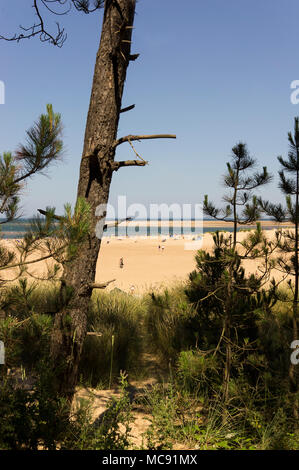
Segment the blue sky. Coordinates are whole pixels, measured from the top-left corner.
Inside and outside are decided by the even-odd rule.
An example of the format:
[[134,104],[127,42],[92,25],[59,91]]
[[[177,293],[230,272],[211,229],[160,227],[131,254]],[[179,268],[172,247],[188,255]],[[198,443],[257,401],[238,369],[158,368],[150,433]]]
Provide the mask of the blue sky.
[[[122,106],[137,104],[134,110],[121,116],[119,135],[146,133],[177,133],[177,140],[146,141],[136,144],[137,151],[151,164],[147,167],[121,169],[114,175],[109,202],[114,204],[118,195],[126,195],[128,203],[201,203],[205,194],[220,204],[222,192],[221,179],[233,145],[241,140],[246,142],[252,155],[275,175],[274,181],[259,194],[278,202],[282,197],[277,187],[278,154],[287,155],[287,132],[293,128],[293,118],[299,114],[299,105],[292,105],[290,99],[292,80],[299,80],[298,28],[299,4],[296,0],[141,0],[137,4],[132,53],[140,53],[140,58],[129,66]],[[48,177],[38,176],[28,182],[22,197],[23,215],[28,216],[35,214],[36,209],[54,205],[60,213],[65,202],[74,203],[95,59],[101,31],[102,11],[87,15],[74,11],[58,19],[68,32],[68,38],[62,50],[40,42],[37,38],[18,43],[0,42],[0,78],[6,85],[5,105],[0,105],[0,152],[15,149],[24,139],[25,131],[45,108],[46,103],[52,103],[55,110],[62,114],[64,125],[64,139],[66,150],[64,160],[51,169]],[[7,0],[1,2],[0,10],[1,24],[0,33],[8,35],[16,30],[19,24],[29,26],[34,21],[33,0]],[[119,147],[117,156],[121,159],[133,157],[128,144]],[[54,18],[47,15],[49,28],[55,28]]]

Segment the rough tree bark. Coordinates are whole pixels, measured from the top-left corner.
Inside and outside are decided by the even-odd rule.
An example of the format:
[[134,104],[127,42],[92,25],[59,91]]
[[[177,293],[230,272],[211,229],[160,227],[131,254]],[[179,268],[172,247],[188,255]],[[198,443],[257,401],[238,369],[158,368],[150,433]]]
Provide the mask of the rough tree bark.
[[171,135],[137,136],[129,136],[116,140],[120,112],[132,110],[133,106],[121,110],[121,104],[125,79],[129,62],[135,60],[139,55],[130,55],[132,31],[136,0],[106,0],[100,44],[96,59],[90,103],[86,127],[83,153],[81,161],[77,197],[83,197],[90,205],[92,217],[90,231],[87,241],[80,247],[75,259],[64,270],[62,282],[62,290],[69,286],[73,292],[71,299],[65,309],[56,315],[51,344],[51,355],[56,371],[56,379],[58,393],[71,399],[77,382],[78,368],[84,340],[86,336],[86,315],[94,283],[96,267],[101,240],[96,232],[96,226],[99,219],[95,216],[97,207],[108,202],[110,185],[113,172],[124,166],[143,166],[147,163],[143,160],[131,160],[124,162],[114,162],[115,152],[118,145],[133,140],[149,138],[175,138]]
[[77,381],[78,367],[83,344],[86,334],[86,315],[95,277],[96,265],[101,242],[96,233],[97,220],[94,216],[98,205],[107,203],[112,175],[115,150],[114,143],[116,139],[124,85],[127,69],[130,59],[131,40],[136,0],[107,0],[105,6],[101,38],[95,66],[91,96],[86,128],[83,153],[81,161],[77,197],[84,197],[90,206],[92,214],[90,232],[87,241],[81,246],[75,259],[64,269],[62,288],[69,286],[73,289],[73,295],[66,309],[56,315],[51,345],[51,356],[57,368],[57,382],[60,394],[71,398]]
[[[104,221],[105,214],[100,217],[96,212],[97,206],[105,207],[108,201],[110,185],[113,172],[125,166],[144,166],[148,163],[137,153],[131,142],[135,140],[163,138],[173,138],[177,136],[168,134],[154,135],[129,135],[116,140],[120,112],[130,111],[135,105],[121,109],[121,104],[128,63],[137,59],[139,54],[131,54],[131,42],[136,0],[98,0],[90,7],[91,2],[87,0],[70,0],[69,6],[73,5],[76,10],[90,13],[104,6],[104,13],[100,44],[96,59],[90,103],[86,127],[83,153],[81,161],[77,198],[84,198],[91,210],[91,222],[88,238],[78,249],[75,259],[66,266],[61,281],[61,300],[68,298],[65,294],[71,291],[72,295],[68,303],[60,313],[56,315],[51,343],[51,356],[55,370],[57,392],[71,399],[76,385],[79,363],[83,344],[86,334],[86,315],[93,288],[104,288],[108,283],[94,284],[95,274],[102,233],[105,228]],[[42,42],[47,42],[61,48],[66,40],[66,33],[58,24],[56,37],[46,29],[41,9],[42,5],[53,14],[59,15],[68,13],[69,9],[61,13],[52,10],[47,4],[58,4],[63,6],[67,3],[59,0],[34,0],[32,7],[38,20],[29,28],[20,27],[22,32],[9,37],[0,35],[0,40],[18,41],[38,36]],[[118,162],[114,161],[117,146],[128,141],[136,155],[137,159]],[[102,219],[101,231],[97,226],[100,219]],[[47,211],[39,210],[44,216]],[[62,217],[55,216],[58,220]]]

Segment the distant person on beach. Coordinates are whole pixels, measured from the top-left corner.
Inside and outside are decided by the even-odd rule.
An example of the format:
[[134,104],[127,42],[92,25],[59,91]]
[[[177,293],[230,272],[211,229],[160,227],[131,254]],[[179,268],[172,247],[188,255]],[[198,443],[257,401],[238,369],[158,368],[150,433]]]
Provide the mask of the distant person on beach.
[[123,258],[120,258],[120,262],[119,265],[121,269],[124,267],[124,263]]
[[133,295],[135,290],[135,286],[133,285],[131,285],[130,289],[131,295]]
[[164,247],[165,249],[164,245],[161,246],[162,252],[164,252]]

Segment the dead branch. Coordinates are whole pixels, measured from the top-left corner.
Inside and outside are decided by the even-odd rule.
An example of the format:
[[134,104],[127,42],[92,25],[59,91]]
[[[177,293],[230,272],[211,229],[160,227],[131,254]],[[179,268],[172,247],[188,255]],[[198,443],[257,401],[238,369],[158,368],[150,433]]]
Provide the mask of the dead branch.
[[120,114],[121,113],[127,112],[135,108],[135,104],[131,105],[120,110]]
[[115,282],[116,279],[115,279],[108,281],[104,283],[92,283],[88,286],[91,288],[94,289],[104,289],[110,284],[113,282]]
[[103,228],[104,232],[108,228],[114,227],[126,221],[132,221],[133,219],[133,217],[126,217],[128,218],[118,220],[109,224],[110,223],[105,224]]
[[132,54],[129,56],[129,60],[131,61],[135,61],[140,55],[141,54]]
[[[62,216],[57,215],[53,214],[53,216],[51,213],[52,218],[56,220],[63,220],[66,219]],[[38,213],[39,212],[43,215],[48,216],[46,215],[50,215],[50,213],[41,209],[38,209]]]
[[145,161],[141,155],[139,154],[138,153],[132,143],[130,139],[129,141],[128,141],[134,152],[138,158],[140,158],[144,163]]
[[151,139],[170,138],[175,139],[176,137],[176,135],[168,134],[159,134],[155,135],[128,135],[121,138],[115,141],[113,147],[116,147],[121,144],[125,142],[145,140],[147,139]]
[[129,166],[144,166],[148,164],[148,162],[143,160],[144,161],[136,160],[129,160],[125,161],[113,162],[112,166],[112,170],[114,171],[118,171],[119,168]]
[[51,35],[45,28],[43,19],[38,6],[37,0],[34,0],[33,6],[35,13],[38,18],[39,22],[35,23],[31,26],[27,28],[20,26],[20,29],[25,33],[16,34],[13,36],[8,38],[1,35],[0,39],[8,41],[14,41],[18,42],[23,39],[28,39],[37,35],[38,35],[42,42],[48,42],[56,46],[61,47],[65,41],[67,36],[64,29],[60,29],[59,23],[56,23],[57,27],[57,32],[56,36]]
[[[33,0],[33,8],[38,21],[31,26],[27,27],[20,26],[21,33],[8,37],[0,35],[0,40],[10,41],[14,41],[18,42],[24,39],[29,39],[38,35],[42,43],[43,42],[47,42],[53,45],[61,48],[66,40],[68,38],[64,28],[61,29],[59,23],[56,21],[57,31],[56,35],[52,35],[46,28],[44,19],[41,12],[41,6],[46,8],[52,15],[61,16],[67,15],[70,11],[72,6],[74,6],[76,10],[84,12],[86,14],[93,12],[104,6],[104,0],[96,0],[93,7],[89,9],[89,3],[84,0]],[[65,6],[65,10],[60,12],[53,10],[52,4],[56,3],[61,6]]]

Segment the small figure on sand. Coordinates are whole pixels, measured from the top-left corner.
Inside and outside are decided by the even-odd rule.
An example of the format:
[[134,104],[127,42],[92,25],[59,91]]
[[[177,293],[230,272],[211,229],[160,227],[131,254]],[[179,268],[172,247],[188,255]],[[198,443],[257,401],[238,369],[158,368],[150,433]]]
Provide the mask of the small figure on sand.
[[165,246],[163,244],[161,247],[162,252],[164,252]]
[[133,285],[131,285],[130,290],[131,295],[133,295],[135,290],[135,286]]
[[159,244],[158,247],[158,248],[160,252],[161,247]]
[[122,256],[120,259],[119,265],[121,269],[124,267],[124,262]]

